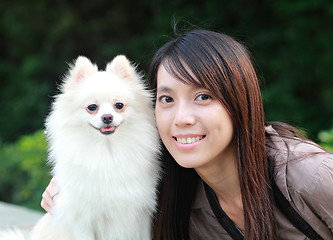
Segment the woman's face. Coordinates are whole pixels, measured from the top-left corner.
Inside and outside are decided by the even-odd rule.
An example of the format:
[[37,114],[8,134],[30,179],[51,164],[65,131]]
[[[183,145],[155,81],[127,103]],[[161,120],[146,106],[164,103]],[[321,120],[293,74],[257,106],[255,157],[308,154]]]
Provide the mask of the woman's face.
[[206,89],[198,87],[192,84],[185,84],[178,80],[168,73],[161,64],[157,74],[157,89],[156,108],[155,110],[157,125],[162,141],[170,153],[179,165],[188,168],[197,168],[213,166],[217,162],[235,155],[234,147],[232,143],[233,135],[233,124],[228,113],[222,104]]

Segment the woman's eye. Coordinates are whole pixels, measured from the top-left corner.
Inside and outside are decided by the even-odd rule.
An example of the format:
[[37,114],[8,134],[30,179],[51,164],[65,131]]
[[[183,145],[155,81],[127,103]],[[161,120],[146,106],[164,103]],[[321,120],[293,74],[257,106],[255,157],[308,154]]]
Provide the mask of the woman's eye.
[[115,108],[118,110],[122,110],[124,108],[124,104],[120,102],[116,102],[118,103],[115,103]]
[[168,103],[173,102],[173,101],[172,97],[166,96],[162,96],[159,98],[162,103]]
[[93,112],[97,110],[98,106],[96,104],[92,104],[88,106],[87,109],[89,112]]
[[200,101],[205,101],[209,99],[213,99],[212,98],[210,95],[206,94],[202,94],[200,95],[196,98]]

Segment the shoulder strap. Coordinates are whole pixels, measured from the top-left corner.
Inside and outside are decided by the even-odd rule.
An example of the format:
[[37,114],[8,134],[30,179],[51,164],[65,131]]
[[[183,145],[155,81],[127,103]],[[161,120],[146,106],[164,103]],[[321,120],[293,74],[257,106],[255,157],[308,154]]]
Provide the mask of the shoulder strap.
[[278,208],[296,228],[302,232],[309,238],[313,240],[323,240],[323,238],[305,221],[296,211],[282,193],[276,184],[275,181],[272,181],[272,186],[274,194],[275,201]]
[[213,190],[203,181],[204,186],[206,195],[210,205],[214,213],[214,214],[221,225],[234,240],[243,240],[243,236],[232,221],[231,220],[226,214],[221,207]]
[[[282,193],[274,181],[272,181],[272,186],[274,194],[275,201],[278,208],[287,218],[294,226],[312,240],[324,240],[297,212],[296,211]],[[221,225],[234,240],[243,240],[243,236],[223,210],[220,205],[213,190],[204,182],[203,182],[205,190],[206,195],[210,205],[217,219]]]

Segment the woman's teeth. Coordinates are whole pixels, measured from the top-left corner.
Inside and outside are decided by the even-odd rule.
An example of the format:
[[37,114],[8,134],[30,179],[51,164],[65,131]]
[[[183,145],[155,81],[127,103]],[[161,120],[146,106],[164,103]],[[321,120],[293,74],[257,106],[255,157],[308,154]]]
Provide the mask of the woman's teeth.
[[200,136],[202,137],[195,137],[189,138],[191,137],[185,138],[178,138],[178,137],[176,138],[177,142],[184,144],[187,144],[194,143],[202,139],[204,137]]

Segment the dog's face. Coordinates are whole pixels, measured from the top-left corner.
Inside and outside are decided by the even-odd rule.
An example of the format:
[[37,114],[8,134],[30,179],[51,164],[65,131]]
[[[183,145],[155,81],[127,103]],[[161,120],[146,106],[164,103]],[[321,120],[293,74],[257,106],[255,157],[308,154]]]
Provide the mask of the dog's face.
[[95,103],[93,103],[89,104],[85,109],[91,117],[89,122],[93,128],[100,131],[100,133],[106,135],[113,134],[118,126],[120,125],[123,119],[121,113],[126,110],[125,109],[125,104],[120,101],[118,101],[112,104],[108,103],[101,104]]
[[87,78],[78,89],[75,101],[78,107],[77,107],[83,125],[89,124],[90,127],[104,135],[109,135],[115,133],[116,129],[127,119],[129,118],[129,113],[132,107],[130,103],[131,101],[131,95],[128,89],[127,82],[115,75],[111,73],[103,72],[99,72]]
[[66,113],[62,111],[71,126],[89,128],[95,133],[101,134],[107,136],[115,133],[120,126],[127,122],[134,122],[138,119],[136,112],[141,111],[142,107],[145,103],[138,101],[140,91],[136,90],[142,87],[139,81],[139,77],[136,73],[134,68],[124,56],[118,56],[112,62],[108,64],[105,71],[98,71],[97,67],[90,62],[87,58],[79,57],[64,82],[63,87],[63,93],[60,98],[63,100],[59,101],[58,107],[62,109],[66,109]]

